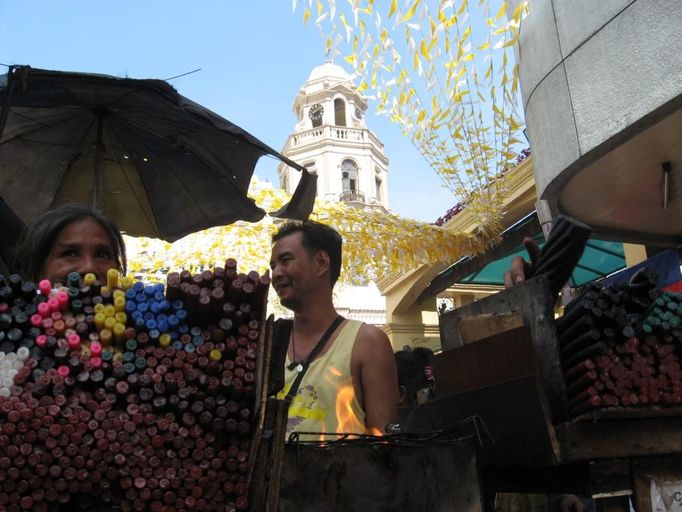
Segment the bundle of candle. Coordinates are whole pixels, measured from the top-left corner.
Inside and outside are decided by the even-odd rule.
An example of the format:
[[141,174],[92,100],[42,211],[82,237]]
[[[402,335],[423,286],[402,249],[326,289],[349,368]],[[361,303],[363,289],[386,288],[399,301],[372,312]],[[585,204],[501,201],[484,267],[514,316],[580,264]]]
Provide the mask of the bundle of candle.
[[590,286],[568,308],[565,315],[558,320],[559,342],[565,374],[570,411],[573,416],[604,407],[657,406],[682,405],[682,372],[680,362],[680,351],[682,347],[682,293],[664,292],[656,288],[657,274],[646,270],[639,273],[627,284],[615,284],[608,287]]
[[248,506],[248,480],[252,442],[258,344],[267,291],[268,276],[237,274],[235,261],[227,260],[229,272],[217,267],[214,272],[169,274],[167,294],[162,285],[146,285],[109,271],[106,286],[88,276],[68,275],[66,288],[43,280],[37,287],[12,274],[0,287],[0,509],[15,510],[246,510]]

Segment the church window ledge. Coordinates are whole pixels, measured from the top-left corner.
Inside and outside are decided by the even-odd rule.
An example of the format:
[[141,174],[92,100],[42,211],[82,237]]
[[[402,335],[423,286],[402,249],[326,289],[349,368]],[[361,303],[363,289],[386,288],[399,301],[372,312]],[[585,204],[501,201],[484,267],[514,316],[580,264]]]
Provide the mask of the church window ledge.
[[348,190],[341,193],[339,197],[339,201],[344,202],[360,202],[365,203],[365,198],[364,193],[357,191]]

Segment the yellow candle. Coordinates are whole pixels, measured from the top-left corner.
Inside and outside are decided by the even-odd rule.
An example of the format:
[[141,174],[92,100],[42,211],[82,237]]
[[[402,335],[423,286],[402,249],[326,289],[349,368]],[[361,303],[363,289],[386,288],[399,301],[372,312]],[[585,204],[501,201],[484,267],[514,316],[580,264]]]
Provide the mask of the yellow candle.
[[112,268],[107,271],[107,286],[111,289],[118,287],[119,279],[119,271],[116,269]]
[[133,283],[133,277],[131,276],[123,276],[120,281],[120,286],[124,291],[127,290],[132,287]]
[[120,296],[114,298],[114,307],[116,312],[123,312],[125,309],[125,298]]
[[159,345],[164,348],[170,346],[171,340],[171,336],[167,333],[165,333],[159,336]]
[[102,330],[105,326],[106,315],[103,313],[97,313],[94,318],[95,322],[95,327],[96,325],[97,330]]
[[96,277],[95,274],[91,273],[87,273],[84,277],[84,284],[89,286],[90,285],[95,281],[96,281]]
[[114,335],[115,341],[118,345],[119,344],[123,343],[125,340],[124,331],[125,333],[125,324],[123,323],[116,323],[114,326]]
[[127,319],[127,314],[124,312],[118,312],[114,315],[114,319],[115,319],[117,323],[126,325]]
[[113,331],[114,326],[116,323],[115,317],[111,316],[112,317],[107,316],[104,322],[104,328]]

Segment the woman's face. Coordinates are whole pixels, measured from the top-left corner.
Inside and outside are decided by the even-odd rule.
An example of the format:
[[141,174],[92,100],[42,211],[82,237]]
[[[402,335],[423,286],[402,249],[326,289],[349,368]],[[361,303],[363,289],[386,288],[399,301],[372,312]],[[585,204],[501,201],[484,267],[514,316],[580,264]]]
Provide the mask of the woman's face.
[[58,234],[52,247],[43,264],[41,279],[48,279],[52,282],[59,281],[65,284],[68,273],[77,272],[82,276],[88,273],[94,273],[101,282],[106,282],[106,273],[109,268],[118,268],[112,242],[104,228],[90,216],[76,220],[64,227]]

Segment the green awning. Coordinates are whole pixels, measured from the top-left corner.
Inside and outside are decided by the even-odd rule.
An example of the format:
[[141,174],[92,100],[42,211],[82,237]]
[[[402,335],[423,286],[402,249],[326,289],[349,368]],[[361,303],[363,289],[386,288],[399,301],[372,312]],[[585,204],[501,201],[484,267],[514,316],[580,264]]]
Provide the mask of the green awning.
[[[456,284],[496,285],[503,286],[503,274],[510,269],[512,259],[516,256],[528,257],[522,242],[525,237],[533,237],[541,248],[545,242],[537,215],[533,211],[503,232],[501,242],[480,255],[473,257],[464,257],[437,275],[419,295],[417,301],[421,303],[431,299],[449,287]],[[626,267],[623,244],[619,242],[612,242],[594,239],[590,239],[569,283],[570,287],[577,287],[601,278]]]
[[[601,278],[626,267],[623,244],[619,242],[612,242],[594,239],[590,239],[569,283],[571,287],[577,287]],[[480,270],[470,274],[457,282],[461,284],[496,285],[503,285],[503,274],[510,268],[512,259],[516,256],[521,256],[528,260],[528,255],[522,245],[518,245],[509,254],[486,265]],[[539,232],[533,236],[541,248],[545,242],[543,234]]]

